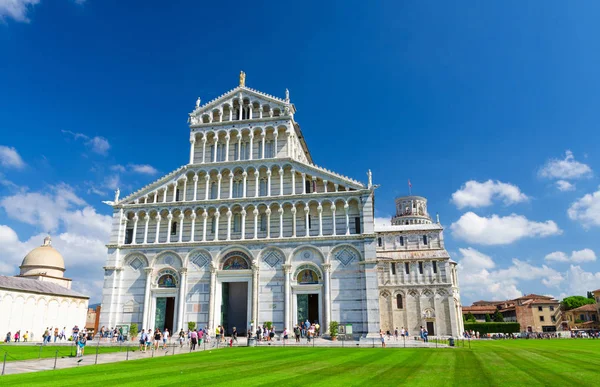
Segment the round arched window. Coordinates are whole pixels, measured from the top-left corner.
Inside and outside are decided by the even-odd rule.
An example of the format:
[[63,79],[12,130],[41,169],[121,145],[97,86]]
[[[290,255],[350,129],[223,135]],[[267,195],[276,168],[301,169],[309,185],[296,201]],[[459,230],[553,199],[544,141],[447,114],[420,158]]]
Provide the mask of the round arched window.
[[298,284],[317,284],[318,282],[318,276],[316,272],[310,269],[304,269],[299,272],[297,276],[297,280]]

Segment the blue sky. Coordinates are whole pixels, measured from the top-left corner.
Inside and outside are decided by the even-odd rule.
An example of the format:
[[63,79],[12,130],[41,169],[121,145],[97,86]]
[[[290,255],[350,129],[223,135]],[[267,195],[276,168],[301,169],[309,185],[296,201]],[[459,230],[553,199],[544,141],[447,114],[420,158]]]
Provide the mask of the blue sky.
[[287,87],[298,111],[296,115],[316,163],[365,182],[369,167],[377,184],[376,216],[387,219],[394,213],[394,197],[407,193],[407,179],[412,181],[413,193],[428,197],[430,212],[441,214],[447,248],[460,264],[463,301],[508,298],[531,292],[561,296],[600,288],[600,243],[597,237],[600,224],[600,156],[597,151],[600,49],[597,2],[521,2],[301,2],[296,5],[248,3],[208,3],[179,1],[53,0],[0,0],[0,242],[3,247],[0,273],[13,275],[26,251],[41,244],[44,233],[51,232],[79,289],[97,295],[101,285],[110,208],[100,202],[111,199],[117,185],[126,194],[186,163],[189,152],[187,117],[199,95],[205,102],[236,86],[240,69],[246,71],[249,86],[282,97]]

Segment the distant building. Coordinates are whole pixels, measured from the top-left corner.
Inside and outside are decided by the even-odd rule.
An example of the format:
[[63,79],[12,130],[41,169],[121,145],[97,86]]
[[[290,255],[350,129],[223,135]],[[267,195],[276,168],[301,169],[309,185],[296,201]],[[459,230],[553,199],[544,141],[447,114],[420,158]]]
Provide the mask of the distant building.
[[94,334],[98,332],[100,314],[101,308],[101,304],[94,304],[96,305],[91,305],[88,309],[85,327],[87,330],[93,332]]
[[594,303],[595,304],[588,304],[565,312],[565,316],[570,330],[581,330],[600,329],[600,325],[598,309],[598,304]]
[[20,331],[22,336],[28,331],[30,341],[40,341],[46,328],[58,328],[60,332],[64,327],[68,336],[74,326],[83,327],[85,320],[89,297],[71,290],[71,280],[64,277],[65,267],[64,260],[60,253],[52,247],[51,238],[47,236],[44,240],[43,245],[34,249],[25,256],[20,267],[20,274],[14,277],[0,276],[0,330],[3,338],[9,331],[13,337],[15,332]]
[[518,322],[522,332],[553,332],[567,329],[562,324],[562,315],[560,307],[560,302],[552,297],[533,294],[531,294],[511,300],[499,301],[475,301],[471,307],[462,306],[463,315],[470,313],[474,314],[478,321],[485,321],[485,313],[491,316],[498,311],[502,314],[505,322]]

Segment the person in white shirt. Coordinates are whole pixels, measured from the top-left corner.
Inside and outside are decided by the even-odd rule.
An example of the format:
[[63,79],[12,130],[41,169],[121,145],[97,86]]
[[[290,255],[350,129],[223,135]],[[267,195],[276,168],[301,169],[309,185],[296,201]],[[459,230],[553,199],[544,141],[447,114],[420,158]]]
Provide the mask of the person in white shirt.
[[163,349],[167,350],[167,344],[169,336],[169,331],[166,327],[163,333]]

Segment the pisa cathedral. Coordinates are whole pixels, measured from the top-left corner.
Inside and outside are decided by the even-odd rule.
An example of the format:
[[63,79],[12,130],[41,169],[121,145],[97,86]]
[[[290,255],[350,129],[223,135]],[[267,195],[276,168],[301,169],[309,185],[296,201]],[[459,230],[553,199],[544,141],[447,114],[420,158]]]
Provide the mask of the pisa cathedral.
[[222,324],[229,333],[234,326],[240,333],[270,320],[279,332],[301,321],[317,321],[326,329],[331,321],[352,325],[355,337],[371,337],[379,332],[404,327],[415,335],[421,326],[427,326],[431,334],[458,336],[462,330],[462,316],[455,264],[445,250],[441,225],[429,217],[426,199],[416,196],[396,198],[396,215],[389,226],[374,227],[374,188],[370,174],[366,184],[318,166],[314,163],[295,116],[297,111],[286,90],[285,98],[277,98],[245,86],[245,74],[241,73],[238,87],[205,104],[198,99],[195,110],[189,114],[190,150],[188,163],[124,198],[117,192],[113,203],[113,221],[105,270],[100,324],[108,327],[137,323],[139,328],[186,329],[188,321],[211,329]]

